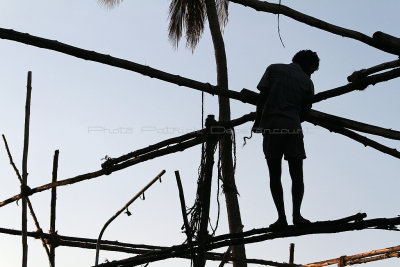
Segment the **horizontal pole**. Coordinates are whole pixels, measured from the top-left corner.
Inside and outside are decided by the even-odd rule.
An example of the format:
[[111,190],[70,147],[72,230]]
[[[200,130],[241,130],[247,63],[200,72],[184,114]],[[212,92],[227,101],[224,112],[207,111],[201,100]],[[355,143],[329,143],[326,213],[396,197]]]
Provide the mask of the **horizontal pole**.
[[[393,247],[366,252],[349,256],[345,256],[337,258],[308,264],[302,265],[300,266],[303,267],[321,267],[336,264],[343,258],[345,262],[345,266],[346,265],[356,264],[358,260],[367,258],[383,254],[389,254],[395,252],[400,252],[400,246],[397,246]],[[352,263],[350,264],[346,264],[347,263]]]
[[[107,251],[119,252],[133,254],[143,254],[167,248],[168,247],[162,246],[145,245],[125,243],[116,241],[102,240],[101,249]],[[57,235],[58,239],[57,246],[70,247],[96,250],[96,244],[97,240],[95,239]],[[271,266],[284,267],[293,267],[297,265],[290,265],[285,263],[281,263],[272,261],[257,259],[246,259],[244,262],[255,264]],[[51,234],[34,232],[28,232],[27,234],[28,236],[36,239],[40,237],[45,238],[47,243],[52,244],[51,240]],[[207,260],[217,261],[221,260],[224,254],[220,253],[208,252],[206,255]],[[21,231],[12,229],[0,228],[0,233],[18,236],[21,236]],[[240,261],[233,257],[229,257],[229,261]],[[183,256],[180,258],[190,259],[190,256]]]
[[[400,217],[396,217],[392,218],[382,218],[367,220],[357,220],[353,222],[342,222],[338,223],[326,222],[318,222],[303,227],[293,226],[289,226],[279,231],[271,231],[269,228],[257,229],[263,231],[263,233],[258,234],[247,237],[235,238],[235,234],[226,235],[228,237],[218,241],[219,237],[211,238],[206,246],[207,251],[228,246],[242,244],[255,243],[267,240],[312,234],[335,233],[360,230],[369,228],[382,229],[394,229],[395,225],[400,225]],[[102,264],[98,266],[109,267],[128,267],[166,259],[190,254],[190,247],[187,245],[179,245],[154,253],[148,253],[148,254]],[[194,249],[196,251],[199,249],[197,245]]]

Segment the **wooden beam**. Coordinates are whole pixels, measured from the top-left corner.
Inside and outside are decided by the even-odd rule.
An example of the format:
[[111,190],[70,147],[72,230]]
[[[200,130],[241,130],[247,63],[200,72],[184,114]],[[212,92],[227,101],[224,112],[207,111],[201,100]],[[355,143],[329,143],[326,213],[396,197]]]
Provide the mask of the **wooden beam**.
[[[335,233],[349,231],[361,230],[369,228],[382,229],[396,229],[395,226],[400,224],[400,217],[395,217],[393,218],[381,218],[369,220],[357,220],[353,222],[342,222],[342,220],[338,223],[334,221],[322,222],[317,222],[303,227],[293,226],[289,226],[286,228],[279,231],[271,231],[269,228],[257,229],[258,234],[253,235],[246,237],[241,237],[237,238],[236,236],[242,236],[248,234],[247,231],[239,234],[233,234],[223,235],[228,237],[220,240],[219,236],[211,238],[207,246],[208,251],[215,249],[233,245],[253,243],[280,238],[313,234],[330,233]],[[189,247],[186,245],[179,245],[154,253],[148,253],[148,254],[102,264],[98,266],[109,267],[126,267],[135,266],[146,263],[163,260],[168,258],[186,255],[190,253]]]
[[332,115],[315,110],[311,110],[307,119],[307,121],[316,125],[323,127],[323,123],[328,123],[354,130],[383,137],[395,140],[400,140],[400,131],[398,131],[381,127],[360,122],[337,116]]
[[30,112],[31,99],[32,85],[32,73],[29,70],[27,80],[27,92],[25,108],[25,116],[24,139],[23,153],[22,166],[22,183],[21,187],[22,203],[22,246],[23,250],[22,257],[22,267],[27,267],[28,254],[27,231],[27,193],[26,195],[28,173],[27,168],[28,153],[29,141],[29,134]]
[[[13,158],[9,148],[8,143],[5,136],[3,135],[2,134],[3,141],[10,161],[10,165],[12,166],[21,185],[22,187],[23,183],[22,176],[21,177],[20,173],[13,160]],[[27,197],[27,204],[31,215],[37,230],[37,232],[41,233],[42,232],[42,228],[41,228],[36,215],[35,213],[29,197]],[[42,244],[49,259],[50,266],[54,266],[51,262],[50,256],[50,252],[46,244],[45,240],[41,237],[40,237]]]
[[[316,18],[297,11],[288,7],[284,5],[271,3],[265,1],[251,0],[229,0],[232,2],[255,9],[255,10],[269,13],[278,14],[284,15],[293,19],[297,21],[322,30],[344,37],[350,38],[364,43],[368,45],[383,51],[396,55],[400,55],[400,43],[393,41],[388,41],[388,37],[382,38],[381,34],[377,33],[381,39],[377,38],[376,37],[372,38],[362,33],[332,24],[326,22],[322,20]],[[385,41],[381,40],[385,38]]]
[[349,82],[353,82],[361,78],[363,78],[371,74],[382,71],[388,69],[398,67],[400,66],[400,59],[398,59],[396,60],[387,62],[368,68],[353,72],[350,76],[346,77]]
[[[55,187],[51,189],[51,203],[50,210],[51,208],[50,215],[50,232],[48,233],[54,237],[56,233],[56,209],[57,195],[57,191],[56,187]],[[53,183],[57,182],[58,170],[58,166],[59,150],[56,150],[54,154],[53,161],[52,179],[52,183]],[[55,267],[55,251],[56,247],[54,243],[50,243],[50,261],[52,266]]]
[[395,68],[395,69],[382,73],[373,75],[358,79],[353,82],[343,86],[328,90],[315,94],[312,100],[314,104],[323,100],[341,95],[357,90],[363,90],[370,85],[374,85],[378,83],[387,81],[395,78],[400,77],[400,68]]
[[318,262],[302,265],[300,267],[321,267],[330,265],[337,264],[342,260],[344,261],[344,265],[351,265],[364,263],[372,261],[380,260],[385,259],[391,257],[399,257],[400,246],[393,247],[366,252],[349,256],[344,256],[337,258]]
[[31,35],[27,33],[23,33],[9,29],[0,28],[0,38],[18,42],[37,47],[52,50],[86,60],[100,63],[131,71],[136,72],[149,77],[154,78],[181,86],[187,87],[212,94],[221,95],[232,98],[240,99],[240,94],[237,92],[229,90],[222,90],[218,87],[208,83],[204,83],[162,71],[151,67],[108,55],[80,48],[60,42]]
[[[96,250],[96,241],[98,240],[94,239],[57,235],[57,239],[53,239],[50,234],[34,232],[28,232],[27,235],[33,238],[38,238],[41,236],[46,239],[47,243],[52,244],[52,242],[55,242],[57,246],[72,247],[76,248],[91,249]],[[144,245],[132,244],[115,241],[103,240],[101,245],[101,249],[108,251],[128,253],[133,254],[145,254],[151,252],[157,251],[162,249],[166,249],[168,247],[160,246]],[[289,265],[285,263],[281,263],[272,261],[257,259],[246,259],[246,262],[255,264],[271,266],[284,267],[293,267],[296,265]],[[217,261],[221,261],[225,254],[219,253],[206,252],[206,256],[207,260]],[[10,235],[21,236],[22,232],[23,231],[3,228],[0,228],[0,233],[6,234]],[[233,261],[239,261],[233,257],[229,257],[228,260]],[[180,257],[182,258],[189,259],[192,257],[189,255],[185,256]]]

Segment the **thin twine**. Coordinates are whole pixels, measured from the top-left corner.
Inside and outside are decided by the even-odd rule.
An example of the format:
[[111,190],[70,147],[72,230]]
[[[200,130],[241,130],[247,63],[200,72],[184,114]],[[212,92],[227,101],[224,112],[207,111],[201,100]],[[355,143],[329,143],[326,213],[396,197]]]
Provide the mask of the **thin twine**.
[[278,11],[278,34],[281,42],[284,48],[285,48],[285,46],[281,37],[280,30],[280,14],[281,0],[279,0]]

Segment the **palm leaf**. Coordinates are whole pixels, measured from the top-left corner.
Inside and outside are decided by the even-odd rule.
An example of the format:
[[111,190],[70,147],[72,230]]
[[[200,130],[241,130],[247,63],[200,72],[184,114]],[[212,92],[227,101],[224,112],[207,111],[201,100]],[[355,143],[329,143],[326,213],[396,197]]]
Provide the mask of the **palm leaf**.
[[[170,21],[169,26],[169,38],[177,48],[184,31],[186,36],[186,46],[194,49],[198,43],[204,30],[204,24],[207,17],[207,12],[204,0],[172,0],[169,9],[169,17]],[[221,30],[222,32],[228,20],[228,0],[216,0],[216,6]]]
[[228,21],[228,16],[229,14],[228,9],[229,1],[227,0],[216,0],[216,5],[219,22],[221,32],[223,32],[226,25]]
[[120,4],[123,0],[98,0],[99,2],[109,8],[112,8]]
[[177,47],[184,31],[186,32],[186,43],[187,47],[191,47],[193,49],[196,47],[204,30],[204,24],[206,17],[206,9],[205,5],[204,0],[172,0],[170,5],[169,14],[170,23],[169,24],[169,38],[173,43],[175,47]]

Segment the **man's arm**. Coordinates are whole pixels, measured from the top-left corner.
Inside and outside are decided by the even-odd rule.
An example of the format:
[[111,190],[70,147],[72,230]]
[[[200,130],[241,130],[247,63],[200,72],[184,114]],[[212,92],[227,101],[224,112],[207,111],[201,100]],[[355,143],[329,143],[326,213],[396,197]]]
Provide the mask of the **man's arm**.
[[259,95],[257,102],[256,109],[256,116],[254,124],[252,130],[254,133],[256,130],[257,128],[258,130],[261,119],[262,111],[268,96],[268,94],[267,90],[262,90]]
[[307,96],[302,107],[302,111],[300,115],[301,122],[305,121],[312,107],[312,99],[314,95],[314,86],[312,82],[311,83],[310,93]]
[[267,101],[269,93],[269,74],[271,67],[270,65],[266,70],[258,85],[257,84],[257,88],[260,92],[257,102],[256,109],[256,117],[252,130],[254,133],[260,132],[259,126],[261,119],[262,114],[265,103]]

